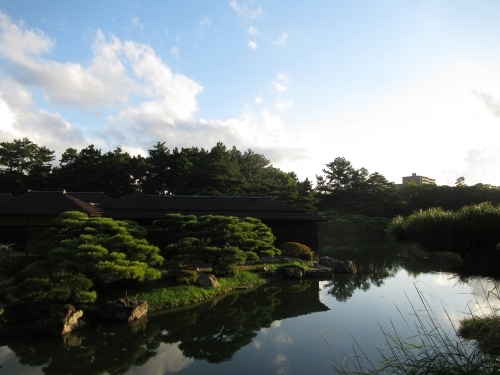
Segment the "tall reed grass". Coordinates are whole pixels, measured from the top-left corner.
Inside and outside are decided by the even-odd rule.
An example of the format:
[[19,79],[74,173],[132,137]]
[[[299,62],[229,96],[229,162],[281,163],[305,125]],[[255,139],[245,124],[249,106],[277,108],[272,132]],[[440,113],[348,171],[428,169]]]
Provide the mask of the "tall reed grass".
[[[446,316],[451,324],[451,330],[443,326],[421,291],[416,288],[421,306],[419,308],[408,299],[412,307],[413,320],[406,318],[398,307],[399,312],[411,334],[402,337],[391,320],[390,328],[386,328],[379,324],[385,340],[377,359],[369,358],[359,343],[355,339],[351,349],[346,357],[341,358],[330,346],[323,335],[335,358],[332,364],[335,371],[340,374],[367,374],[442,375],[452,374],[463,375],[480,375],[500,374],[500,356],[498,351],[485,350],[480,342],[464,338],[466,337],[477,339],[477,330],[472,329],[472,334],[468,336],[455,327],[449,314],[445,309]],[[474,318],[477,322],[490,317],[479,317],[476,311],[471,310],[468,317],[461,322]],[[490,339],[494,338],[481,331]],[[496,344],[500,340],[497,335]]]
[[387,228],[387,232],[398,241],[409,241],[417,243],[426,251],[450,251],[465,255],[487,251],[488,253],[495,252],[495,247],[500,241],[500,206],[495,206],[487,202],[478,204],[463,207],[457,211],[446,211],[440,208],[433,208],[417,211],[407,217],[398,216],[391,221]]

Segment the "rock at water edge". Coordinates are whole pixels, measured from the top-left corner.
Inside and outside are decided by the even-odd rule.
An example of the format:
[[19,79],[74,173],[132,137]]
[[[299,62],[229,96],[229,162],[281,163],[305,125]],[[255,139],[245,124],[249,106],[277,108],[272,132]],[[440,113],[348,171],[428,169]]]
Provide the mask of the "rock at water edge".
[[101,310],[101,316],[107,319],[117,320],[124,321],[130,321],[134,320],[139,319],[147,314],[148,310],[148,304],[146,300],[134,300],[127,298],[121,298],[115,301],[107,301],[103,306]]
[[208,287],[218,288],[220,285],[218,281],[214,275],[210,274],[208,274],[200,273],[198,278],[196,281],[197,284],[201,286]]
[[79,310],[77,311],[73,305],[69,304],[65,305],[54,305],[45,307],[39,312],[34,324],[34,329],[37,333],[50,335],[53,336],[58,336],[63,335],[81,327],[86,326],[84,322],[79,320],[83,315],[83,311]]

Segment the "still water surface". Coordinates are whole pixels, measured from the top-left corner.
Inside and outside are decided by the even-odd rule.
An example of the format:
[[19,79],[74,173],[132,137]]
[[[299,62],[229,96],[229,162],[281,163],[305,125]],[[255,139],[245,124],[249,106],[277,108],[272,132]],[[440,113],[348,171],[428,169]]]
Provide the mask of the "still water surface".
[[192,307],[174,311],[153,312],[144,320],[133,325],[115,324],[92,327],[69,334],[62,338],[37,338],[21,329],[0,331],[0,374],[153,374],[316,374],[334,374],[331,364],[334,358],[320,332],[341,359],[356,339],[368,356],[377,361],[377,349],[384,341],[379,324],[389,328],[391,319],[401,336],[410,335],[395,305],[408,319],[412,320],[412,310],[409,299],[418,310],[422,308],[415,288],[420,289],[445,328],[452,329],[444,308],[455,324],[471,307],[477,310],[478,304],[487,309],[486,301],[474,299],[474,294],[483,295],[483,289],[489,287],[488,283],[459,284],[450,273],[439,271],[442,265],[433,261],[418,260],[396,254],[364,255],[356,259],[359,272],[355,275],[336,275],[333,280],[279,281],[250,290],[237,292]]

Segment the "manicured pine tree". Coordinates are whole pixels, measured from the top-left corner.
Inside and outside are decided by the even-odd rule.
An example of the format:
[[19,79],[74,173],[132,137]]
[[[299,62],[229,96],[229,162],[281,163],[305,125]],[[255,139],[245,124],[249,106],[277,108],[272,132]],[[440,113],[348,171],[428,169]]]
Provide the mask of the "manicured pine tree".
[[23,300],[41,300],[45,299],[81,302],[94,302],[98,294],[94,289],[95,284],[106,285],[111,282],[127,279],[140,281],[157,279],[162,276],[158,268],[163,262],[163,258],[159,254],[159,248],[148,243],[145,237],[145,230],[132,221],[120,221],[107,218],[92,218],[81,212],[65,212],[53,221],[54,226],[45,231],[40,240],[29,244],[29,251],[46,257],[26,269],[24,273],[26,278],[18,287],[18,296]]

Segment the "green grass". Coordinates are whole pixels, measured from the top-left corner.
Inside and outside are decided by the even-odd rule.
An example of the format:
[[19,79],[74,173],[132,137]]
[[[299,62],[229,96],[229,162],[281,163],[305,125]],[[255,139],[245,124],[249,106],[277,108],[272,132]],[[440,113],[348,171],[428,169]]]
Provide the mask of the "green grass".
[[302,270],[306,270],[312,267],[312,263],[310,262],[292,261],[294,262],[281,263],[277,263],[263,264],[255,266],[255,270],[260,270],[266,267],[270,269],[275,271],[281,268],[298,268]]
[[476,340],[480,348],[487,353],[494,355],[500,355],[500,317],[496,316],[476,317],[472,316],[461,320],[458,332],[461,337],[472,340]]
[[245,271],[241,271],[235,276],[231,277],[219,278],[220,288],[207,288],[195,285],[181,285],[169,283],[171,286],[150,288],[150,289],[129,295],[131,299],[148,300],[149,308],[153,310],[170,308],[194,303],[226,293],[231,291],[238,287],[259,285],[265,283],[266,279],[261,275],[255,272]]

